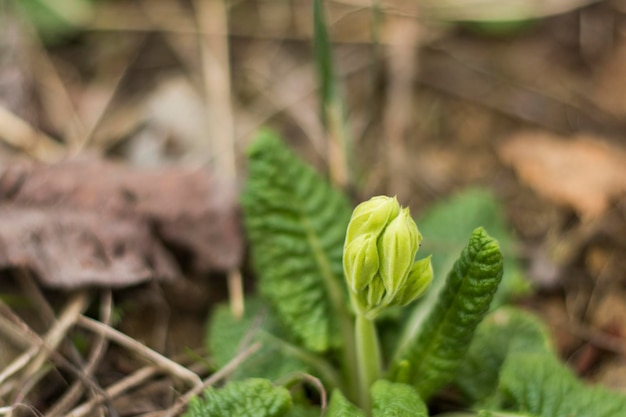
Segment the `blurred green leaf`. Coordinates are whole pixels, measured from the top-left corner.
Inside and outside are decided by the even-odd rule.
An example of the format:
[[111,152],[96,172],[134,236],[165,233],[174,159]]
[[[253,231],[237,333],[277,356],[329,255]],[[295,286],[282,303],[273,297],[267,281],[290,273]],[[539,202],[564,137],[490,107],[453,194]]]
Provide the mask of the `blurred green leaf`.
[[497,240],[504,258],[504,275],[492,305],[493,309],[509,300],[512,296],[526,294],[530,289],[530,285],[524,278],[523,271],[519,263],[516,249],[518,245],[505,221],[501,206],[491,191],[481,188],[469,188],[439,203],[433,205],[418,219],[417,224],[424,238],[420,252],[425,255],[432,254],[432,262],[434,273],[434,278],[432,286],[427,297],[433,297],[440,289],[447,273],[451,268],[458,255],[465,245],[467,237],[479,225],[485,228],[493,238]]
[[191,400],[188,411],[183,415],[187,417],[281,417],[287,415],[292,405],[291,395],[285,388],[273,386],[270,381],[263,379],[249,379],[242,381],[231,382],[221,389],[208,388],[201,397],[195,397]]
[[93,15],[93,9],[92,2],[85,0],[23,0],[17,2],[24,18],[31,22],[31,23],[39,33],[43,41],[47,43],[52,43],[57,42],[74,33],[78,30],[86,25],[91,19]]
[[552,347],[548,331],[539,318],[528,312],[512,307],[502,307],[488,315],[478,327],[464,361],[460,368],[454,383],[468,399],[471,404],[482,404],[487,398],[495,393],[502,365],[510,353],[519,352],[541,352],[545,353],[552,352]]
[[502,401],[501,406],[505,409],[511,409],[529,416],[544,417],[615,417],[624,415],[626,408],[626,395],[608,390],[599,386],[588,386],[576,378],[572,371],[558,360],[554,354],[548,353],[517,353],[509,355],[505,362],[500,376],[499,389]]
[[235,379],[243,379],[251,377],[260,377],[275,380],[296,371],[306,372],[310,369],[306,364],[283,350],[280,338],[287,334],[261,299],[252,298],[246,300],[246,308],[244,317],[235,319],[230,310],[230,306],[226,304],[219,305],[214,311],[210,320],[206,337],[206,344],[216,365],[222,367],[235,357],[245,341],[247,345],[258,341],[262,341],[262,348],[245,362],[245,366],[238,367],[230,378]]

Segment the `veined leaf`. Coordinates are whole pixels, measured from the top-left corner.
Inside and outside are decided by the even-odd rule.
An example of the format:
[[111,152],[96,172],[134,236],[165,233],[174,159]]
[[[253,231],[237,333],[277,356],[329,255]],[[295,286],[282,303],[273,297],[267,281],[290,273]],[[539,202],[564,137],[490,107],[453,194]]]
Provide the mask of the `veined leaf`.
[[277,321],[270,310],[263,304],[262,300],[248,298],[246,302],[245,316],[241,318],[236,318],[232,315],[229,305],[223,304],[218,306],[212,314],[209,324],[206,339],[206,345],[217,366],[222,367],[237,355],[244,342],[250,344],[261,340],[262,348],[245,362],[244,366],[238,367],[231,376],[231,380],[244,379],[254,377],[266,378],[270,380],[275,380],[296,371],[309,372],[309,366],[283,348],[288,342],[281,342],[279,338],[286,336],[284,330]]
[[[413,386],[401,383],[396,383],[385,380],[378,380],[372,386],[370,391],[372,396],[373,406],[372,413],[373,417],[428,417],[427,407]],[[331,400],[325,417],[364,417],[365,413],[360,409],[345,398],[339,390],[335,390],[332,395]]]
[[570,369],[560,362],[553,354],[539,353],[530,354],[510,354],[504,365],[500,378],[499,390],[502,396],[502,405],[508,409],[538,417],[614,417],[626,415],[626,395],[608,391],[604,388],[587,386],[577,379]]
[[402,347],[392,369],[393,380],[414,384],[421,396],[426,399],[453,379],[471,342],[475,329],[488,311],[490,303],[502,277],[502,257],[498,243],[480,227],[474,231],[467,246],[465,247],[450,273],[435,305],[421,325],[419,332]]
[[465,245],[467,237],[477,225],[482,225],[499,244],[504,257],[504,274],[491,308],[499,306],[515,295],[528,292],[529,284],[523,277],[523,272],[517,259],[516,249],[517,243],[505,221],[501,206],[499,202],[491,191],[483,188],[469,188],[439,203],[432,206],[416,221],[424,238],[420,252],[432,255],[432,264],[436,275],[430,291],[434,293],[443,286],[444,274],[451,269],[458,255]]
[[342,194],[332,188],[309,167],[302,162],[273,133],[263,132],[256,139],[250,149],[248,178],[242,198],[246,226],[252,249],[252,256],[260,282],[260,291],[273,303],[287,327],[309,349],[317,352],[328,350],[338,339],[338,307],[347,305],[343,278],[342,255],[345,232],[351,213],[349,205]]
[[482,225],[498,242],[504,258],[504,272],[502,280],[491,304],[491,309],[495,309],[514,296],[528,292],[530,287],[524,276],[516,256],[516,242],[506,225],[500,204],[491,191],[481,188],[470,188],[459,193],[446,200],[432,206],[418,219],[417,223],[424,238],[420,252],[426,255],[432,255],[431,259],[434,275],[431,285],[425,295],[410,311],[399,342],[396,341],[398,331],[389,330],[389,325],[383,340],[383,348],[396,347],[402,347],[417,333],[428,313],[435,306],[445,282],[446,273],[451,270],[459,254],[467,243],[467,238],[477,225]]
[[395,383],[384,380],[378,380],[373,385],[371,389],[373,404],[373,417],[428,417],[428,411],[426,406],[414,387],[401,383]]
[[188,411],[183,415],[187,417],[278,417],[285,416],[289,411],[292,405],[291,396],[285,388],[274,386],[267,379],[250,379],[228,383],[224,388],[218,390],[210,388],[205,391],[202,398],[196,397],[190,403]]
[[365,417],[365,413],[361,410],[355,405],[350,402],[339,390],[334,390],[331,396],[331,399],[328,408],[326,412],[325,417]]
[[496,392],[501,367],[509,354],[518,353],[542,352],[547,353],[553,351],[548,331],[540,319],[528,312],[511,307],[502,307],[487,316],[478,326],[470,347],[455,379],[455,383],[471,403],[481,403]]

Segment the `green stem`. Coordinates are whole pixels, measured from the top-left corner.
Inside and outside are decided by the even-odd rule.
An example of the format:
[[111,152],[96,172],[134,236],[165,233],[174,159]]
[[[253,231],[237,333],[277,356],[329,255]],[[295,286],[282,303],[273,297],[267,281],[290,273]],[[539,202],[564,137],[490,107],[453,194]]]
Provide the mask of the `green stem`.
[[371,413],[371,405],[370,388],[375,381],[380,378],[381,368],[381,357],[379,344],[375,325],[373,320],[369,320],[363,315],[357,313],[355,330],[356,348],[356,352],[358,367],[358,385],[359,393],[358,400],[360,407],[370,415]]

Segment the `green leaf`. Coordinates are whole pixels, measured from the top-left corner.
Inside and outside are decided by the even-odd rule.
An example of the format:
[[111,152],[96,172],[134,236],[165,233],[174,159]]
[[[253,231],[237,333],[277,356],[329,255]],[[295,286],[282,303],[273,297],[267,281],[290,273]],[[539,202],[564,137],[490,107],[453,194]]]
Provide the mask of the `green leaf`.
[[287,417],[320,417],[321,413],[321,408],[308,405],[294,403],[291,410],[287,415]]
[[421,233],[425,237],[420,252],[426,254],[432,254],[432,263],[435,275],[430,292],[435,295],[443,285],[445,272],[450,270],[458,255],[465,245],[467,237],[478,225],[482,225],[499,244],[504,257],[504,275],[495,298],[492,304],[492,308],[501,305],[513,296],[526,293],[530,290],[529,284],[524,278],[523,271],[519,263],[516,249],[518,245],[505,221],[504,215],[500,204],[492,192],[483,188],[469,188],[438,204],[431,206],[417,222]]
[[350,402],[339,390],[334,390],[331,396],[331,399],[328,408],[326,412],[325,417],[365,417],[365,413],[361,410],[355,405]]
[[514,353],[542,352],[547,353],[553,351],[548,331],[539,318],[528,312],[511,307],[502,307],[488,315],[482,323],[478,326],[470,347],[455,379],[455,384],[468,399],[472,403],[479,403],[495,393],[501,368],[508,355]]
[[426,399],[453,379],[471,342],[475,329],[485,315],[502,276],[502,256],[498,243],[481,227],[474,230],[470,239],[450,273],[436,303],[423,322],[416,335],[408,339],[406,344],[400,348],[400,353],[394,362],[392,371],[393,379],[400,382],[409,382],[415,385],[422,397]]
[[626,395],[609,391],[602,387],[587,386],[577,379],[571,370],[559,361],[553,354],[539,353],[510,354],[503,367],[500,379],[499,390],[502,396],[502,406],[517,412],[527,413],[537,417],[612,417],[623,416],[626,412]]
[[[389,357],[397,354],[397,346],[404,346],[407,342],[418,330],[429,311],[432,309],[445,282],[446,273],[450,271],[459,254],[467,242],[467,238],[477,225],[482,225],[499,243],[504,259],[504,274],[490,308],[495,309],[514,296],[526,293],[530,290],[529,282],[525,280],[522,269],[517,259],[516,249],[518,245],[505,221],[501,205],[492,192],[483,188],[469,188],[437,204],[433,205],[418,219],[417,224],[424,238],[420,251],[421,256],[431,255],[432,266],[434,275],[430,286],[422,298],[408,311],[403,314],[406,323],[404,327],[391,323],[386,323],[381,333],[382,347]],[[398,342],[399,334],[403,327],[402,340]]]
[[371,390],[373,401],[373,417],[428,417],[428,412],[426,406],[422,399],[415,389],[409,385],[401,383],[393,383],[386,380],[378,380],[373,385]]
[[88,23],[92,19],[94,12],[92,4],[88,1],[84,0],[28,0],[16,2],[25,18],[29,20],[38,31],[45,43],[53,43],[62,40],[66,37],[73,34]]
[[231,376],[231,379],[241,379],[253,377],[260,377],[275,380],[296,371],[307,372],[311,369],[308,365],[284,349],[286,342],[281,342],[279,337],[286,337],[285,331],[269,309],[259,299],[249,298],[246,302],[245,316],[241,318],[235,318],[231,313],[229,305],[223,304],[215,308],[209,323],[206,339],[206,344],[216,365],[222,367],[235,357],[242,347],[242,343],[250,344],[261,340],[262,348],[245,362],[245,366],[238,367]]
[[[378,380],[372,386],[370,390],[373,402],[373,408],[372,413],[373,417],[428,417],[428,412],[426,406],[422,399],[415,389],[409,385],[401,383],[395,383],[385,380]],[[339,390],[335,390],[332,394],[331,400],[327,411],[325,417],[365,417],[365,413],[355,405],[350,402]]]
[[260,291],[273,303],[290,332],[301,341],[306,348],[318,352],[327,350],[339,341],[338,323],[347,303],[343,279],[342,255],[345,232],[351,213],[350,207],[343,195],[332,188],[288,149],[274,133],[262,132],[256,138],[250,149],[248,178],[242,198],[245,223],[251,245],[253,261],[260,280]]
[[187,417],[278,417],[285,416],[289,411],[292,405],[291,396],[285,388],[273,386],[270,381],[263,379],[250,379],[228,383],[224,388],[218,390],[210,388],[205,391],[202,398],[196,397],[190,403],[188,411],[183,415]]

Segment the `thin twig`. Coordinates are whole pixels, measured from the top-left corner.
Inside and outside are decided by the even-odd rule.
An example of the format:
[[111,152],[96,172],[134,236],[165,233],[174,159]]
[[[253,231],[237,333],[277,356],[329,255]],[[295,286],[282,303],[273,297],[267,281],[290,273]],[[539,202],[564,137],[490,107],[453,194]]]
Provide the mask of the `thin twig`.
[[[44,416],[51,417],[61,416],[77,402],[84,391],[84,386],[80,380],[74,382],[70,388],[61,399],[56,402]],[[91,376],[97,366],[103,357],[107,347],[108,342],[103,333],[99,332],[90,353],[89,357],[83,371],[86,376]],[[113,305],[111,289],[103,291],[101,306],[100,319],[104,324],[109,325],[111,318]]]
[[198,375],[168,358],[151,349],[121,332],[109,326],[85,316],[81,316],[78,320],[78,324],[82,327],[94,332],[100,333],[101,332],[109,339],[134,352],[148,360],[169,373],[196,386],[200,386],[203,382]]
[[142,383],[153,376],[159,373],[160,369],[153,366],[149,366],[140,369],[127,377],[105,389],[105,395],[96,397],[83,404],[67,413],[66,417],[83,417],[90,414],[94,407],[104,402],[107,398],[112,399]]
[[28,123],[1,105],[0,106],[0,139],[4,141],[11,146],[16,148],[37,159],[43,161],[54,161],[59,159],[64,153],[62,146],[49,136],[42,132],[35,129]]
[[236,156],[234,138],[234,122],[232,106],[230,68],[229,60],[228,27],[227,12],[224,0],[194,0],[194,5],[196,12],[196,22],[199,31],[206,35],[199,37],[202,62],[206,103],[211,131],[209,135],[213,148],[213,155],[216,171],[230,180],[236,180]]
[[232,373],[237,367],[260,349],[262,345],[260,342],[255,342],[236,356],[227,364],[202,382],[202,384],[193,388],[178,399],[176,403],[162,414],[159,414],[159,417],[175,417],[184,408],[193,397],[199,394],[208,387],[214,384]]
[[238,269],[234,269],[228,272],[228,290],[230,302],[231,312],[234,317],[238,319],[242,318],[245,312],[244,299],[243,281],[241,271]]
[[42,339],[17,317],[4,303],[0,302],[0,307],[3,311],[5,315],[9,315],[15,320],[19,320],[17,325],[21,327],[20,339],[18,343],[27,343],[31,345],[29,349],[17,358],[0,373],[0,385],[7,379],[28,365],[26,372],[26,376],[35,372],[46,360],[49,355],[56,348],[75,321],[77,316],[86,308],[88,299],[86,293],[78,293],[68,304],[57,322],[49,331],[46,336]]

